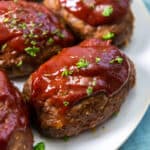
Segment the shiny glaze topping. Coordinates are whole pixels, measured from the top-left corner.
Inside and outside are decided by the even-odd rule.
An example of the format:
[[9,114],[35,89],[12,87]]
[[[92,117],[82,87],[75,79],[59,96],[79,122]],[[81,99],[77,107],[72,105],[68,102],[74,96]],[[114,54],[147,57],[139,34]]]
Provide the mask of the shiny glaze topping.
[[54,15],[41,4],[32,3],[32,2],[19,1],[13,2],[15,1],[0,1],[0,33],[4,34],[0,34],[0,39],[1,53],[6,52],[4,51],[9,51],[12,53],[25,53],[29,55],[30,56],[34,57],[42,50],[47,49],[53,46],[53,45],[66,46],[73,41],[73,37],[65,28],[62,22],[57,19]]
[[128,78],[129,70],[128,62],[125,56],[115,47],[111,45],[109,41],[105,42],[98,39],[89,39],[76,46],[68,48],[63,49],[57,56],[55,56],[40,67],[36,72],[32,74],[32,96],[31,101],[35,107],[39,107],[44,101],[49,99],[49,103],[63,109],[70,108],[67,106],[72,106],[87,97],[94,95],[103,91],[107,96],[111,96],[117,92],[126,82]]
[[22,101],[21,95],[20,94],[17,90],[17,89],[13,87],[9,80],[6,76],[1,70],[0,73],[0,149],[3,150],[7,150],[7,144],[12,134],[17,130],[24,130],[28,127],[29,123],[28,121],[26,109],[24,107],[21,101]]
[[120,21],[126,14],[128,10],[130,0],[59,0],[61,6],[68,10],[71,13],[78,18],[93,26],[96,26],[104,24],[113,23],[117,21]]

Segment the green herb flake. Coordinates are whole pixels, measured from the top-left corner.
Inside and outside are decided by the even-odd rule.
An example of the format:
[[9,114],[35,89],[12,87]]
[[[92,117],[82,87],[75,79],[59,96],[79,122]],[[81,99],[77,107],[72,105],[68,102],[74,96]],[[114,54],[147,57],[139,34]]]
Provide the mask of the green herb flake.
[[53,38],[49,38],[47,42],[49,45],[52,45],[54,42]]
[[39,143],[34,146],[34,150],[45,150],[45,144],[42,142]]
[[93,87],[89,86],[86,91],[88,96],[90,96],[93,92]]
[[26,38],[29,36],[27,34],[23,34],[23,37]]
[[31,32],[28,36],[29,38],[33,38],[34,36],[33,32],[32,34]]
[[115,63],[116,62],[120,64],[124,63],[123,62],[123,58],[118,56],[116,58],[111,60],[110,63],[111,64]]
[[46,30],[42,32],[42,35],[47,35],[48,34],[48,30],[47,32]]
[[9,21],[9,18],[4,18],[3,22],[6,23],[10,22]]
[[101,58],[98,57],[97,56],[95,60],[97,64],[98,63],[101,61]]
[[66,143],[69,139],[69,137],[68,136],[64,136],[63,139]]
[[64,101],[63,104],[66,108],[69,104],[69,102],[68,101]]
[[63,71],[61,75],[63,76],[67,76],[66,77],[72,74],[74,72],[66,69],[64,70]]
[[33,35],[34,38],[38,38],[39,36],[36,34]]
[[118,56],[115,60],[116,61],[120,64],[124,63],[123,62],[123,58]]
[[37,44],[36,41],[31,41],[32,46],[33,45],[36,45]]
[[116,117],[119,113],[119,111],[113,113],[113,117]]
[[32,22],[30,23],[31,27],[35,27],[35,24]]
[[7,46],[7,43],[6,43],[2,45],[1,50],[5,50]]
[[28,54],[33,57],[37,56],[36,55],[40,50],[40,48],[33,46],[34,47],[29,47],[25,48],[25,50],[27,53]]
[[11,25],[15,25],[17,22],[17,21],[14,17],[11,21]]
[[21,67],[23,63],[23,61],[21,59],[17,64],[16,66],[19,67]]
[[105,7],[102,13],[103,16],[105,17],[109,17],[113,12],[113,7],[112,6],[108,6],[106,7]]
[[109,40],[115,37],[115,34],[112,32],[108,32],[108,33],[103,35],[102,38],[104,40]]
[[96,86],[96,80],[93,80],[92,85],[95,86]]
[[27,26],[26,23],[22,23],[18,25],[18,27],[24,30],[28,27]]
[[58,37],[63,39],[65,37],[63,33],[58,29],[55,30],[51,33],[54,34],[58,36]]
[[83,68],[87,68],[89,64],[90,63],[86,60],[82,58],[76,63],[78,64],[76,64],[78,69]]

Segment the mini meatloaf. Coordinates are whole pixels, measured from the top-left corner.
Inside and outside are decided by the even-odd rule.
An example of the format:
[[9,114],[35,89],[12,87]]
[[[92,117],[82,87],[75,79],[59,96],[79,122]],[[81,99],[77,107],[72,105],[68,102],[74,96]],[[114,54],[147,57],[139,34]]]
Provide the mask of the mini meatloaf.
[[41,4],[34,3],[30,2],[26,2],[22,0],[18,1],[0,1],[0,68],[3,68],[11,77],[15,77],[27,75],[30,73],[38,66],[53,55],[57,53],[61,48],[68,46],[73,44],[74,38],[72,34],[65,26],[62,20],[60,20],[51,12]]
[[33,140],[33,138],[31,130],[29,126],[28,114],[27,109],[24,103],[23,102],[21,95],[19,92],[12,84],[9,80],[5,73],[2,71],[0,71],[0,149],[3,150],[32,150]]
[[111,39],[115,45],[119,46],[123,46],[127,44],[132,34],[134,18],[130,8],[130,0],[54,0],[44,0],[44,4],[56,14],[60,15],[59,16],[63,17],[66,22],[71,28],[77,36],[81,39],[94,38],[92,37],[99,38],[105,40],[109,40]]
[[135,71],[134,66],[131,60],[126,56],[117,48],[111,45],[109,41],[102,41],[98,39],[89,39],[76,46],[68,48],[64,48],[60,53],[49,60],[30,76],[29,80],[25,84],[23,93],[25,98],[31,105],[34,109],[36,113],[36,117],[34,116],[32,117],[37,118],[37,120],[40,131],[45,135],[59,138],[60,137],[76,135],[83,131],[88,129],[93,128],[102,123],[112,116],[114,113],[118,112],[123,101],[125,97],[128,93],[135,83]]

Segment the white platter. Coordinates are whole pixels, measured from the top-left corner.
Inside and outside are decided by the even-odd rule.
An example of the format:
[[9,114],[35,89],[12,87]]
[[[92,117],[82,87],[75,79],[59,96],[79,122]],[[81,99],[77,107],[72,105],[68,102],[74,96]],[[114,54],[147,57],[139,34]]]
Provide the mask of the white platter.
[[[129,136],[137,126],[145,113],[150,103],[150,17],[143,4],[140,0],[134,0],[132,6],[135,16],[135,28],[133,37],[131,42],[128,47],[126,47],[125,53],[130,57],[131,57],[134,62],[136,66],[137,72],[137,81],[136,86],[130,93],[123,105],[119,114],[108,121],[103,125],[97,128],[96,131],[89,131],[69,139],[69,141],[65,142],[63,140],[47,139],[41,136],[34,130],[35,143],[42,141],[46,144],[46,150],[113,150],[119,148],[123,143]],[[23,81],[13,81],[20,89],[22,89]]]

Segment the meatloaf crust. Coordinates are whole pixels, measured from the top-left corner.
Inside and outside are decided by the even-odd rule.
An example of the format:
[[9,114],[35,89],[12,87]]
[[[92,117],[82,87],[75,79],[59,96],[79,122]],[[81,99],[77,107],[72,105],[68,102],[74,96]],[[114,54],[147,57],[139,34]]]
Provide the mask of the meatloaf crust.
[[121,47],[127,45],[131,38],[133,32],[134,24],[134,17],[131,9],[128,10],[128,12],[124,18],[119,22],[104,25],[100,25],[96,27],[90,25],[86,23],[80,19],[76,17],[71,13],[69,12],[64,8],[63,9],[59,3],[59,0],[54,0],[56,1],[50,0],[45,0],[44,2],[45,6],[46,6],[56,14],[60,16],[61,17],[63,17],[66,22],[71,28],[76,36],[81,40],[91,38],[101,38],[108,33],[114,33],[115,37],[112,40],[114,45]]
[[19,77],[24,76],[29,74],[41,64],[53,55],[58,53],[62,48],[72,45],[74,41],[74,38],[72,34],[66,27],[63,21],[58,18],[50,11],[46,7],[41,4],[31,2],[21,1],[23,0],[15,2],[13,1],[0,1],[0,17],[2,18],[0,21],[0,32],[4,34],[0,34],[0,67],[6,71],[10,77]]
[[[125,98],[129,92],[131,88],[135,85],[135,78],[136,74],[133,62],[128,58],[127,58],[129,65],[130,70],[129,75],[129,77],[127,81],[121,89],[115,93],[115,95],[109,97],[104,94],[105,93],[100,93],[84,99],[78,103],[68,110],[66,114],[64,119],[66,123],[66,124],[62,126],[61,121],[60,123],[57,119],[57,108],[50,106],[48,99],[44,102],[44,106],[36,111],[37,115],[31,116],[37,121],[39,122],[35,124],[40,124],[39,128],[40,132],[47,136],[55,137],[56,138],[60,138],[66,136],[70,136],[77,135],[81,132],[85,131],[85,130],[93,128],[101,124],[110,118],[114,113],[118,112]],[[31,97],[31,92],[32,76],[31,76],[24,86],[23,94],[26,101],[29,101]],[[57,124],[55,127],[51,127],[51,124],[53,124],[53,122],[57,122]]]

